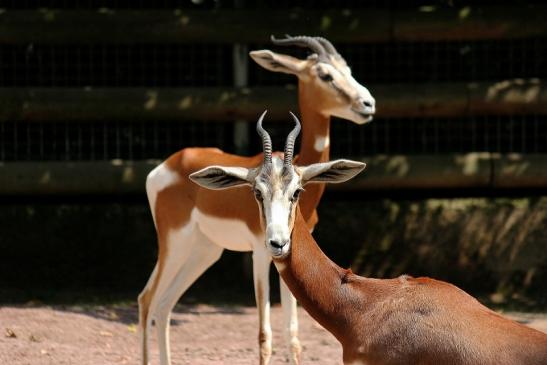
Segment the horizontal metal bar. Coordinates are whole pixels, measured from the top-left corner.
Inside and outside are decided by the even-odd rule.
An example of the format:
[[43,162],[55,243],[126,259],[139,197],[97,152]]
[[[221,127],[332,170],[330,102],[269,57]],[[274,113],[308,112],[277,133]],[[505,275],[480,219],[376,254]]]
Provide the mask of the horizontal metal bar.
[[547,10],[545,5],[471,6],[461,7],[425,6],[409,10],[394,12],[378,9],[328,9],[324,10],[306,9],[274,10],[232,10],[226,9],[209,11],[197,10],[117,10],[102,8],[95,10],[61,10],[57,9],[13,10],[2,9],[0,16],[0,44],[50,43],[68,44],[73,43],[131,44],[136,43],[182,43],[195,42],[232,43],[267,42],[271,34],[306,34],[327,36],[331,41],[353,43],[396,41],[417,41],[503,39],[530,37],[541,37],[547,35],[547,22],[543,21]]
[[390,155],[376,156],[363,159],[367,164],[366,170],[357,177],[345,184],[337,184],[336,188],[342,190],[386,190],[411,189],[415,190],[438,189],[547,189],[547,155],[535,154],[504,154],[484,152],[467,154],[445,155]]
[[144,192],[144,184],[147,175],[160,161],[129,161],[113,160],[107,161],[63,162],[58,161],[36,162],[10,162],[0,163],[0,195],[43,195],[114,194],[123,194]]
[[[285,120],[288,110],[297,110],[297,94],[294,87],[259,87],[255,88],[165,88],[161,89],[127,88],[94,89],[46,88],[29,89],[23,88],[0,88],[0,121],[48,121],[143,120],[203,120],[232,121],[236,119],[254,120],[264,109],[270,110],[270,119]],[[462,117],[474,115],[547,115],[547,87],[544,81],[536,79],[523,80],[519,79],[498,82],[464,83],[370,85],[370,89],[377,101],[377,117]]]
[[182,88],[178,89],[168,88],[161,89],[137,88],[83,89],[53,88],[26,89],[22,88],[0,88],[0,120],[55,121],[61,120],[74,121],[97,120],[212,120],[231,121],[237,118],[253,118],[266,108],[270,108],[274,114],[279,109],[286,118],[287,110],[295,108],[296,94],[294,89],[276,88],[237,89],[233,88]]
[[[462,155],[412,156],[377,156],[363,159],[367,164],[365,171],[347,183],[331,185],[328,189],[340,191],[426,189],[454,189],[485,188],[489,189],[508,188],[530,189],[547,188],[547,155],[504,155],[485,153],[471,153]],[[68,162],[10,162],[0,163],[0,195],[54,195],[87,194],[144,194],[145,177],[160,161],[116,161]]]

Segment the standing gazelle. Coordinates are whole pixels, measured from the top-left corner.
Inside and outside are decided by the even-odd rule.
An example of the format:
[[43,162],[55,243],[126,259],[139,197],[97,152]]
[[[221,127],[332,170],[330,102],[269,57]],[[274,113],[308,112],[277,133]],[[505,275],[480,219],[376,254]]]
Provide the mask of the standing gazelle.
[[391,365],[419,364],[427,365],[547,365],[547,335],[503,317],[487,308],[462,290],[448,283],[427,278],[414,278],[404,275],[395,279],[374,279],[358,276],[332,262],[320,249],[310,233],[298,206],[299,195],[306,184],[316,182],[339,182],[348,180],[364,168],[364,164],[345,160],[296,167],[292,163],[293,144],[300,127],[295,116],[296,126],[287,139],[284,160],[272,155],[270,138],[262,128],[260,118],[257,128],[263,139],[264,159],[262,166],[251,168],[235,165],[231,167],[211,166],[192,174],[190,178],[200,186],[211,189],[222,189],[246,185],[251,186],[258,204],[261,221],[265,228],[265,244],[283,280],[310,315],[335,336],[342,343],[344,364]]
[[[260,364],[269,364],[272,350],[272,338],[269,313],[269,271],[271,258],[262,245],[264,234],[261,228],[256,205],[245,189],[237,189],[229,195],[202,189],[189,181],[188,175],[213,163],[226,166],[235,165],[251,168],[259,165],[264,156],[244,157],[225,153],[215,148],[186,148],[172,155],[147,176],[146,190],[158,237],[158,261],[145,287],[139,297],[139,330],[141,334],[142,364],[147,364],[149,359],[148,343],[149,331],[153,318],[156,324],[161,365],[170,365],[169,334],[169,320],[171,311],[179,298],[200,275],[219,259],[223,250],[253,251],[253,277],[260,324],[259,332]],[[250,52],[251,57],[268,70],[296,75],[299,81],[299,105],[303,120],[303,137],[298,161],[303,164],[329,161],[330,125],[331,116],[341,117],[360,124],[370,121],[375,111],[375,101],[369,92],[352,77],[349,67],[329,41],[319,37],[289,37],[280,40],[272,39],[276,45],[306,47],[314,53],[304,60],[266,50]],[[291,363],[297,365],[301,349],[297,336],[296,302],[287,287],[281,282],[281,300],[284,311],[285,329],[289,346]],[[324,190],[323,184],[316,184],[308,189],[301,198],[301,209],[310,230],[317,224],[316,208]]]

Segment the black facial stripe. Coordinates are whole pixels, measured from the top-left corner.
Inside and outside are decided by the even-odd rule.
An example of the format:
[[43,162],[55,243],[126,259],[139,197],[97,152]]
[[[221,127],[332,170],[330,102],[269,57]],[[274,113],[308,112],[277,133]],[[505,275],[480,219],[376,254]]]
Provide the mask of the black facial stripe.
[[264,225],[265,227],[267,222],[266,220],[266,216],[265,216],[263,203],[263,201],[260,205],[259,209],[261,213],[262,219],[262,221]]
[[294,176],[293,169],[291,168],[283,168],[282,177],[281,175],[282,181],[282,183],[284,191],[289,187],[291,181],[293,180]]

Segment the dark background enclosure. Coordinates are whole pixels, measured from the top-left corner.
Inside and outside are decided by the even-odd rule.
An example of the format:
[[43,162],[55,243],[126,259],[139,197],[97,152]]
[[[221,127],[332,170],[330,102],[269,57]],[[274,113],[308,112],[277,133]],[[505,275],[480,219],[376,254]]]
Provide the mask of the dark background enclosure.
[[[214,14],[248,12],[256,17],[248,19],[249,34],[275,14],[298,12],[309,25],[308,34],[329,37],[352,68],[355,79],[374,91],[402,88],[406,104],[420,103],[413,90],[426,87],[436,95],[455,85],[491,85],[508,82],[538,85],[545,94],[547,39],[545,29],[518,36],[509,35],[432,37],[411,40],[391,39],[366,39],[360,43],[352,34],[331,33],[329,12],[375,13],[390,17],[445,11],[464,22],[466,17],[494,13],[501,23],[521,20],[519,10],[545,9],[540,1],[244,1],[205,0],[185,1],[14,0],[0,2],[0,30],[11,30],[0,38],[0,176],[0,272],[0,289],[5,301],[136,298],[152,270],[156,257],[156,241],[141,174],[133,189],[94,188],[108,171],[97,168],[118,161],[124,167],[147,163],[147,170],[184,146],[213,146],[249,156],[261,150],[252,128],[253,119],[228,114],[220,118],[179,118],[166,113],[149,118],[117,104],[117,98],[78,112],[80,95],[105,101],[113,90],[123,102],[125,95],[142,92],[142,104],[165,92],[198,91],[239,88],[280,90],[297,84],[295,77],[266,71],[251,60],[237,64],[233,52],[267,48],[301,57],[307,56],[304,50],[273,47],[266,36],[258,42],[251,36],[236,43],[225,39],[231,28],[217,27],[219,39],[156,40],[131,38],[132,28],[118,40],[109,40],[109,30],[97,28],[97,36],[74,40],[70,33],[79,34],[78,24],[68,21],[65,36],[46,37],[58,22],[74,14],[108,13],[121,19],[127,14],[149,17],[153,32],[156,13],[191,14],[189,22],[205,23]],[[332,120],[331,157],[371,160],[400,158],[425,164],[426,175],[420,175],[420,184],[382,189],[360,188],[328,191],[319,207],[320,221],[314,234],[324,251],[338,263],[366,276],[391,277],[402,274],[427,275],[453,282],[466,290],[481,297],[545,308],[547,301],[546,186],[523,178],[502,189],[494,183],[456,186],[435,185],[444,164],[455,156],[488,156],[485,169],[480,171],[489,178],[498,171],[495,158],[543,167],[547,159],[547,112],[527,108],[512,112],[491,110],[438,113],[382,115],[382,105],[392,101],[377,97],[379,116],[363,127],[343,120]],[[193,287],[184,300],[253,300],[249,254],[226,253]],[[65,166],[76,170],[68,179],[81,180],[82,188],[43,187],[33,171],[57,171]],[[291,125],[275,119],[268,126],[275,142],[286,134]],[[292,32],[280,22],[277,37]],[[37,15],[45,18],[44,23],[23,22]],[[362,174],[379,174],[373,164]],[[69,102],[75,113],[66,110]]]

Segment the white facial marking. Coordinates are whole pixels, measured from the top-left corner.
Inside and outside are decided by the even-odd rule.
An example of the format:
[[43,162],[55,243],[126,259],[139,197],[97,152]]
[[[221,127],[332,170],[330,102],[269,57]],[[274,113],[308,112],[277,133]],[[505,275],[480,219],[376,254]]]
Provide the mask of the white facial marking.
[[334,79],[338,73],[340,73],[335,67],[327,63],[323,63],[321,64],[323,67],[323,71],[325,71],[330,74]]
[[356,90],[357,94],[357,97],[359,97],[365,100],[374,100],[369,90],[359,83],[350,75],[348,76],[347,77],[348,81],[352,87]]
[[[323,73],[328,73],[333,79],[330,85],[326,82],[321,81],[322,88],[338,88],[342,92],[337,92],[333,100],[335,100],[337,105],[333,105],[330,109],[323,110],[323,113],[352,121],[358,124],[363,124],[372,120],[371,116],[366,114],[375,114],[375,101],[368,89],[355,80],[351,74],[351,70],[346,66],[340,66],[336,67],[330,64],[324,63],[317,67],[316,74],[321,69]],[[372,104],[372,107],[365,107],[364,102]],[[348,103],[346,96],[351,100]]]
[[[279,157],[275,157],[272,162],[271,180],[269,182],[268,189],[271,193],[264,197],[263,204],[263,209],[266,231],[265,241],[268,248],[274,257],[279,257],[284,256],[289,252],[290,246],[290,242],[289,219],[292,212],[292,204],[290,200],[299,183],[299,178],[297,174],[293,174],[293,179],[288,184],[282,183],[283,162]],[[257,183],[257,186],[261,185]]]
[[329,135],[325,136],[320,136],[316,137],[314,144],[314,149],[318,152],[322,152],[327,148],[330,146],[330,140]]

